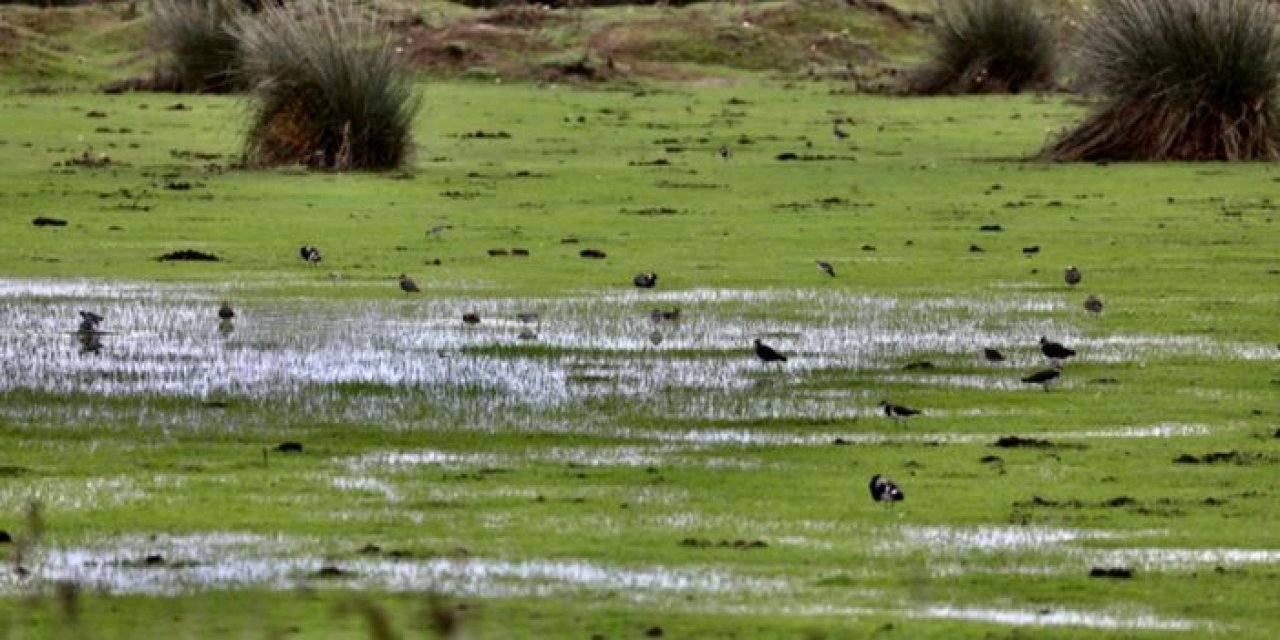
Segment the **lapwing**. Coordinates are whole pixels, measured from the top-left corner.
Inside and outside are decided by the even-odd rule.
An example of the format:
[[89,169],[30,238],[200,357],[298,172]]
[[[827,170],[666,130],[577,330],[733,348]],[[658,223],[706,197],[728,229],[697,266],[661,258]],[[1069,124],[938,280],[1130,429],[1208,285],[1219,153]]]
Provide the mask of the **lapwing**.
[[908,417],[920,414],[921,410],[910,408],[905,406],[889,403],[886,399],[879,402],[878,406],[886,416],[898,423],[905,425]]
[[1050,388],[1050,383],[1061,375],[1061,368],[1059,364],[1055,362],[1051,368],[1041,370],[1021,378],[1021,382],[1029,384],[1041,384],[1046,393]]
[[321,254],[318,248],[312,245],[305,245],[301,247],[299,251],[301,259],[309,263],[314,264],[321,262],[322,258]]
[[1079,284],[1082,279],[1082,273],[1076,266],[1068,266],[1063,273],[1063,278],[1065,283],[1073,287]]
[[983,354],[986,360],[990,362],[1003,362],[1006,358],[1001,352],[993,348],[988,347],[983,349]]
[[1083,304],[1085,310],[1094,315],[1100,314],[1103,310],[1103,301],[1095,295],[1090,294],[1086,299]]
[[104,321],[104,317],[96,313],[82,310],[79,313],[81,321],[77,330],[82,333],[92,333],[96,332],[99,324]]
[[658,275],[654,272],[644,272],[636,275],[633,279],[633,283],[636,287],[643,288],[654,288],[658,279]]
[[822,272],[831,277],[835,277],[836,273],[832,264],[826,261],[820,260],[816,260],[815,263],[818,269]]
[[482,321],[478,312],[471,311],[469,312],[465,312],[462,316],[463,323],[469,325],[477,325]]
[[893,502],[902,501],[905,497],[902,491],[893,481],[878,474],[872,476],[869,484],[869,488],[872,499],[877,502]]
[[405,274],[401,274],[399,277],[399,286],[405,293],[416,293],[421,291],[417,283],[411,278]]
[[755,353],[759,359],[766,363],[777,362],[786,362],[787,358],[783,355],[767,344],[763,343],[761,339],[755,338],[753,342]]
[[1043,354],[1052,362],[1057,362],[1076,355],[1076,350],[1068,348],[1057,342],[1050,341],[1046,337],[1042,336],[1039,340],[1040,348]]
[[236,316],[234,309],[228,304],[230,303],[223,301],[220,306],[217,313],[218,317],[221,321],[227,322],[233,320]]

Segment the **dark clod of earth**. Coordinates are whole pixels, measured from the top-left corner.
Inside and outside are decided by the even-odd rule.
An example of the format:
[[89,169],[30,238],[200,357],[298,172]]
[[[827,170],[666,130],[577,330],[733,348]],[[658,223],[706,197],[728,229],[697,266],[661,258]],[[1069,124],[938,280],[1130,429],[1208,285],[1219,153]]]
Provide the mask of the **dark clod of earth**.
[[221,261],[221,258],[213,254],[190,249],[170,252],[156,258],[157,261],[203,261],[212,262]]
[[353,575],[353,573],[333,565],[326,565],[321,567],[318,571],[313,574],[313,577],[322,578],[334,578],[347,577]]
[[287,441],[281,443],[275,447],[275,451],[283,453],[303,453],[303,447],[302,443],[291,441]]
[[1001,232],[1003,227],[999,224],[990,224],[988,225],[982,225],[978,230],[985,232]]
[[584,249],[579,253],[580,257],[592,259],[603,259],[607,257],[605,252],[597,249]]
[[654,626],[645,630],[645,636],[653,638],[660,637],[664,636],[664,631],[662,627],[658,626]]
[[1047,448],[1055,446],[1052,442],[1046,440],[1030,438],[1025,438],[1017,436],[1002,436],[992,446],[1004,448],[1017,448],[1022,447]]
[[1133,577],[1133,569],[1126,567],[1092,567],[1089,573],[1090,577],[1115,578],[1122,579],[1128,579]]
[[38,227],[53,226],[60,227],[67,226],[67,221],[63,219],[41,216],[32,219],[32,224]]
[[5,530],[0,530],[0,544],[5,544],[12,543],[12,536]]

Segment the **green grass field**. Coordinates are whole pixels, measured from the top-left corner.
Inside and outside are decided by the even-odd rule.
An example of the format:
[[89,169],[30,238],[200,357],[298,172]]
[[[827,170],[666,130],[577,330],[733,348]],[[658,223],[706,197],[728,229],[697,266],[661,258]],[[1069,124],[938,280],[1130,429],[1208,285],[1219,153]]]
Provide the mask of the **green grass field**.
[[[1280,262],[1275,166],[1264,164],[1060,166],[1024,160],[1086,110],[1057,96],[921,100],[843,95],[827,84],[751,82],[620,91],[428,82],[414,170],[380,175],[235,170],[248,106],[232,97],[7,93],[0,97],[0,527],[18,539],[0,576],[0,629],[9,637],[431,637],[429,592],[464,637],[889,638],[1279,636],[1280,510],[1277,506]],[[1043,334],[1079,349],[1049,393],[1018,379],[1047,365],[1035,342]],[[875,472],[896,479],[908,497],[900,505],[873,504],[865,486]],[[97,346],[74,334],[81,308],[106,315]],[[902,426],[876,413],[881,398],[924,409]],[[758,336],[791,357],[784,366],[758,363],[750,348]],[[159,262],[158,255],[189,249],[215,254],[221,262]],[[651,269],[661,277],[652,291],[633,288],[631,276]],[[240,312],[221,331],[214,311],[226,299]],[[1129,567],[1130,579],[1089,577],[1092,568]],[[650,310],[676,308],[681,320],[652,324]],[[1107,304],[1096,318],[1080,307],[1091,292]],[[413,297],[396,287],[401,272],[425,289]],[[1017,435],[1038,446],[996,448],[997,438]],[[304,243],[322,249],[318,266],[298,259]],[[1060,276],[1073,263],[1085,276],[1073,289]],[[285,440],[304,444],[301,455],[269,450]],[[1004,351],[1006,363],[985,362],[982,347]],[[66,227],[32,225],[37,215],[67,220]],[[814,268],[819,258],[835,265],[835,279]]]

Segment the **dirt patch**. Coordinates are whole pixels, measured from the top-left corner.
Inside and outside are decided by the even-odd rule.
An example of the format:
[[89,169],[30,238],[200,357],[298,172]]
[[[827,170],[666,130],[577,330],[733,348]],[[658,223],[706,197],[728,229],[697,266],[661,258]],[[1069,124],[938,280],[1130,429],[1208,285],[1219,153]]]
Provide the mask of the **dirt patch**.
[[1057,445],[1047,440],[1031,438],[1025,438],[1017,436],[1002,436],[992,446],[1003,448],[1052,448]]
[[177,251],[170,252],[156,258],[157,261],[195,261],[216,262],[222,260],[217,255],[212,254],[190,249],[186,249]]
[[1275,458],[1259,452],[1243,452],[1234,450],[1225,452],[1211,452],[1198,456],[1183,453],[1173,460],[1174,463],[1185,464],[1208,464],[1227,463],[1241,465],[1248,465],[1257,463],[1274,462]]

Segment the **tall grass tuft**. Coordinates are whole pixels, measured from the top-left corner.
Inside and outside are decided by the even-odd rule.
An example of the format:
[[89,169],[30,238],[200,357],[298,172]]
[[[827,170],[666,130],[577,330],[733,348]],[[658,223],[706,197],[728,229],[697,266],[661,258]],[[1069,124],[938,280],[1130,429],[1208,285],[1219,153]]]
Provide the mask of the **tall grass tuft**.
[[362,17],[355,5],[319,0],[282,6],[268,5],[255,17],[243,17],[234,28],[243,52],[243,71],[256,101],[253,119],[246,141],[246,158],[251,167],[301,163],[318,169],[391,169],[406,164],[412,152],[411,123],[421,104],[408,77],[399,66],[387,35],[375,35],[369,18]]
[[1025,0],[951,0],[940,7],[934,49],[929,59],[907,76],[906,92],[917,94],[1017,93],[1024,90],[1040,90],[1052,88],[1055,74],[1057,42],[1054,25],[1036,8],[1036,3]]
[[166,63],[166,74],[176,79],[180,90],[189,92],[222,93],[238,89],[240,52],[239,46],[230,28],[237,18],[246,13],[244,5],[238,0],[153,0],[152,38],[160,49],[170,53]]
[[1275,11],[1265,0],[1099,0],[1081,38],[1082,81],[1107,99],[1084,123],[1053,142],[1044,152],[1046,158],[1065,161],[1098,160],[1209,160],[1280,159],[1280,114],[1275,103],[1280,67],[1280,49],[1277,44]]

